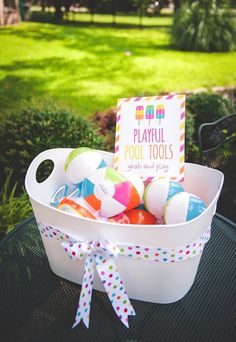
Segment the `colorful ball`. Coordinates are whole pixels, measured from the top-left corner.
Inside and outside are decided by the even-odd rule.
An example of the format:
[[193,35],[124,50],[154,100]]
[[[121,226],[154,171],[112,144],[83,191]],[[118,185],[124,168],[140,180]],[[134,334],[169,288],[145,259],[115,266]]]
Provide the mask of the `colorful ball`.
[[128,217],[125,213],[121,213],[121,214],[114,216],[108,219],[109,222],[117,223],[122,224],[130,224],[129,218]]
[[103,158],[101,154],[89,148],[85,147],[80,147],[70,152],[65,161],[65,165],[64,167],[67,179],[73,184],[78,184],[83,181],[85,177],[90,175],[94,173],[97,169],[102,168],[107,166],[107,165]]
[[[144,193],[144,184],[142,180],[139,175],[135,174],[137,173],[132,172],[128,171],[130,172],[120,172],[126,179],[127,180],[134,186],[139,195],[140,199],[139,205],[141,201],[142,201]],[[128,207],[126,210],[130,210]]]
[[57,208],[61,210],[66,212],[75,214],[81,217],[96,219],[96,217],[86,208],[82,206],[75,201],[71,199],[67,198],[63,198],[59,204]]
[[193,219],[200,215],[201,213],[205,211],[206,207],[206,206],[202,200],[198,197],[192,194],[186,192],[182,192],[175,195],[171,198],[168,201],[165,207],[164,219],[166,224],[172,224],[181,223],[192,220]]
[[173,181],[168,178],[158,178],[156,177],[149,183],[145,190],[144,197],[144,204],[147,210],[153,215],[159,219],[163,217],[165,204],[174,194],[184,191],[183,187],[177,182]]
[[156,224],[156,220],[155,216],[154,216],[148,212],[144,206],[144,205],[141,204],[141,205],[127,212],[126,214],[130,222],[130,224],[147,225],[151,225]]
[[[137,176],[130,172],[129,173],[129,179],[123,174],[111,168],[108,167],[99,169],[89,176],[84,179],[81,191],[81,195],[88,204],[94,209],[106,217],[111,217],[119,214],[126,210],[129,210],[139,205],[142,199],[144,188],[141,178],[139,178],[139,183]],[[130,177],[134,179],[134,182],[130,181]]]

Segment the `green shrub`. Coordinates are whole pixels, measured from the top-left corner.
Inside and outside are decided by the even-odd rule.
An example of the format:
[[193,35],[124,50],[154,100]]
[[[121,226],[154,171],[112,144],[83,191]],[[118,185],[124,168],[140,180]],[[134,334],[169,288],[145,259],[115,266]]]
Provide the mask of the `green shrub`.
[[0,239],[5,233],[9,233],[14,227],[32,214],[32,209],[27,195],[25,191],[18,197],[16,197],[16,192],[17,182],[12,188],[10,183],[12,172],[10,172],[6,178],[0,193]]
[[212,122],[224,116],[233,112],[233,107],[232,103],[221,95],[217,93],[206,93],[202,93],[194,94],[187,97],[186,106],[188,111],[190,111],[195,117],[195,133],[197,133],[199,126],[203,123]]
[[186,110],[185,129],[185,160],[188,162],[198,162],[198,156],[199,152],[198,147],[195,142],[194,138],[195,126],[195,120],[194,116],[190,111]]
[[98,127],[100,135],[104,137],[106,149],[107,151],[114,152],[115,140],[115,135],[116,117],[116,113],[113,109],[109,109],[108,111],[104,113],[100,112],[96,112],[92,118],[92,120]]
[[231,51],[234,49],[235,32],[233,20],[225,8],[221,8],[217,5],[216,0],[197,0],[199,1],[187,2],[185,1],[175,15],[173,24],[172,33],[173,42],[175,47],[181,50],[194,51],[216,52]]
[[43,105],[38,104],[38,106],[20,110],[11,113],[4,121],[0,129],[0,140],[1,152],[0,157],[1,173],[8,168],[13,169],[12,181],[22,184],[28,167],[30,163],[36,155],[45,150],[52,148],[87,146],[93,148],[102,149],[104,146],[102,138],[98,135],[92,123],[78,116],[73,115],[70,111],[53,106],[46,107],[44,103]]

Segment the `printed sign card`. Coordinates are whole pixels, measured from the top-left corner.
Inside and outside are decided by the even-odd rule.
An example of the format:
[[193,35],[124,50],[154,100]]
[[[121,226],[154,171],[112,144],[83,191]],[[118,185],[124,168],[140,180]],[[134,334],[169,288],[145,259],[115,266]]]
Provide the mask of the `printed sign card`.
[[166,96],[145,97],[131,98],[124,98],[119,100],[117,112],[115,152],[114,163],[115,168],[120,171],[133,171],[143,177],[166,176],[179,181],[183,180],[184,174],[185,110],[185,95],[170,95]]

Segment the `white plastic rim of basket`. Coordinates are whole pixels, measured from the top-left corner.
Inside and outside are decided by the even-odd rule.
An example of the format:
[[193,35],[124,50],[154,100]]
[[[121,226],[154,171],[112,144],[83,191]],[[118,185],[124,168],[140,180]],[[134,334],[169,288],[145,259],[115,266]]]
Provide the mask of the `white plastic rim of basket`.
[[[185,163],[185,180],[183,184],[186,190],[202,198],[207,203],[207,209],[198,217],[182,224],[145,226],[139,225],[129,225],[91,220],[86,218],[80,218],[72,214],[62,212],[49,206],[51,196],[58,188],[66,183],[64,168],[64,161],[71,149],[53,149],[42,152],[32,162],[27,172],[25,186],[30,198],[37,221],[54,227],[58,227],[62,232],[71,236],[76,240],[89,240],[96,241],[101,238],[112,241],[117,245],[128,244],[133,244],[153,247],[174,248],[197,240],[210,225],[215,211],[216,205],[223,183],[223,174],[219,171],[195,164]],[[175,266],[168,264],[161,265],[150,262],[148,267],[145,261],[117,258],[117,265],[126,284],[126,289],[130,298],[159,303],[170,303],[180,299],[186,294],[193,284],[200,258],[196,257],[184,262],[176,263]],[[42,237],[45,248],[51,268],[57,275],[80,284],[82,280],[83,265],[77,265],[68,261],[60,247],[57,243]],[[42,183],[36,182],[36,172],[40,164],[46,159],[53,160],[54,168],[50,176]],[[99,151],[111,167],[113,162],[113,153]],[[104,291],[99,279],[94,279],[94,288],[99,290]],[[149,280],[151,273],[153,278],[152,284]]]
[[[66,156],[74,149],[70,148],[58,148],[54,149],[47,150],[41,153],[33,160],[28,169],[25,180],[25,184],[26,190],[30,198],[42,204],[50,207],[50,209],[54,209],[49,205],[51,196],[55,191],[51,191],[52,186],[57,190],[60,185],[71,184],[65,179],[64,164]],[[205,214],[208,209],[215,204],[215,208],[213,212],[215,213],[217,201],[221,191],[223,184],[224,179],[224,175],[220,171],[216,170],[203,166],[189,163],[185,163],[185,170],[187,165],[197,166],[199,169],[206,169],[211,170],[218,174],[220,181],[218,181],[218,187],[214,197],[211,202],[207,201],[207,210],[202,214],[200,216]],[[41,183],[37,182],[36,177],[36,173],[40,165],[46,160],[53,161],[54,167],[50,175]],[[113,166],[113,154],[109,152],[97,150],[102,154],[104,159],[106,159],[108,166]],[[183,222],[185,223],[167,225],[170,227],[175,227],[185,225],[190,222]],[[197,195],[201,198],[205,197],[196,193],[196,191],[188,191]],[[106,224],[117,225],[116,223],[105,222]],[[166,227],[166,225],[158,225],[158,227]],[[70,215],[74,216],[76,215],[64,213],[66,215]],[[127,225],[137,227],[138,225]],[[143,224],[138,226],[144,228]],[[191,221],[191,222],[198,219],[198,217]],[[152,225],[150,226],[156,227],[156,225]],[[201,187],[196,186],[196,189]],[[204,194],[206,194],[205,189],[204,190]],[[212,185],[209,182],[208,185]],[[185,189],[188,190],[185,185]],[[86,218],[85,220],[91,220]],[[214,182],[214,178],[212,181]]]

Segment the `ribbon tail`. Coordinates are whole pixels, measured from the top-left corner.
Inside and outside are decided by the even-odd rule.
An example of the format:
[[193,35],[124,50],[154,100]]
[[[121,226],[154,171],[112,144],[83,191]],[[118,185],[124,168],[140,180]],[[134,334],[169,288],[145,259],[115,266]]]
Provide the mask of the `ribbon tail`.
[[90,314],[91,300],[93,284],[94,274],[95,262],[95,258],[93,254],[91,255],[87,255],[85,263],[85,267],[82,285],[79,301],[75,318],[75,321],[72,327],[73,328],[78,325],[82,320],[83,322],[88,329],[89,325],[89,318]]
[[135,315],[135,312],[126,292],[122,281],[119,273],[113,260],[109,258],[105,262],[97,261],[96,265],[98,273],[107,293],[114,310],[119,318],[126,327],[129,327],[128,320],[128,315]]

